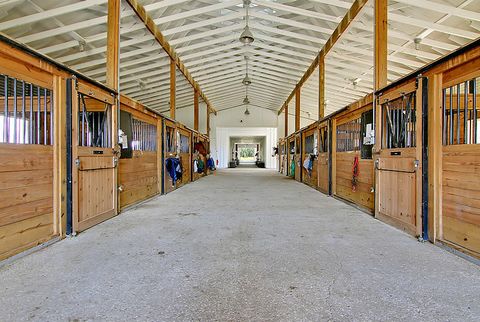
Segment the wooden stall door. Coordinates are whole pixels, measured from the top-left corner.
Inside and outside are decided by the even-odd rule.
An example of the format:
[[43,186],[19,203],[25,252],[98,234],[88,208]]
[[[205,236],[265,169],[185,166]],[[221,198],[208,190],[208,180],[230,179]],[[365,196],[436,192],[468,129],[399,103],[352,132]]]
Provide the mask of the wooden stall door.
[[[314,188],[318,187],[317,186],[317,180],[318,176],[317,169],[317,161],[315,145],[318,145],[317,141],[318,137],[317,128],[313,128],[302,133],[302,153],[301,160],[302,178],[302,182]],[[312,162],[312,168],[309,172],[303,165],[306,159],[310,159],[313,154],[315,156]]]
[[460,250],[480,259],[480,106],[480,95],[478,89],[480,82],[480,58],[476,58],[476,64],[477,68],[467,69],[462,65],[443,74],[443,86],[437,91],[442,91],[441,95],[442,101],[442,130],[443,145],[441,151],[441,226],[439,239]]
[[286,141],[283,141],[281,145],[281,169],[280,169],[282,174],[287,175],[288,161],[287,152],[288,148],[287,143]]
[[166,162],[168,158],[173,158],[177,157],[176,144],[176,127],[175,123],[168,120],[164,120],[163,132],[164,134],[163,138],[164,142],[164,149],[163,153],[164,157],[164,172],[164,187],[163,192],[168,193],[174,191],[176,188],[176,184],[174,184],[172,179],[167,169],[167,164]]
[[295,141],[294,137],[292,137],[287,140],[287,157],[286,172],[287,176],[294,177],[294,176],[296,174],[292,173],[292,162],[295,163]]
[[182,186],[192,181],[191,176],[191,163],[192,165],[191,156],[191,132],[183,129],[178,128],[177,136],[178,148],[178,156],[179,154],[182,170],[182,175],[181,179],[177,182],[177,188]]
[[375,162],[376,177],[377,181],[376,192],[377,205],[376,212],[376,217],[413,235],[421,236],[422,171],[421,173],[422,121],[421,83],[416,90],[414,82],[392,92],[380,97],[377,106],[377,112],[381,116],[377,136],[381,141],[381,147]]
[[79,83],[73,93],[72,123],[73,127],[73,158],[74,162],[73,173],[73,231],[78,232],[82,231],[116,215],[117,211],[117,187],[116,168],[118,160],[114,147],[117,130],[116,125],[116,111],[114,97],[110,94],[87,84]]
[[329,142],[328,127],[324,126],[319,129],[318,152],[319,150],[317,163],[318,167],[318,189],[323,192],[327,194],[329,193]]
[[295,152],[294,156],[295,164],[295,180],[301,182],[302,178],[302,167],[303,169],[302,160],[302,149],[301,142],[302,138],[301,137],[301,133],[295,135]]

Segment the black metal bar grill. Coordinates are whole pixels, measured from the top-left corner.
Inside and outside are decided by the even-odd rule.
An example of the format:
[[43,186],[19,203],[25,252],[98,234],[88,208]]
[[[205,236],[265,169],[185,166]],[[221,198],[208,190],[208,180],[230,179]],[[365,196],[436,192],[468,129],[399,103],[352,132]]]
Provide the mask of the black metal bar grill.
[[443,145],[476,144],[480,144],[480,139],[478,133],[478,128],[480,121],[478,117],[477,94],[479,82],[479,78],[475,78],[444,88],[442,92],[442,139]]
[[0,83],[0,98],[3,99],[3,109],[0,109],[0,143],[19,144],[27,144],[52,145],[54,141],[54,133],[53,129],[54,125],[53,118],[54,107],[53,100],[53,94],[51,90],[28,82],[5,75],[0,74],[2,80]]
[[385,129],[382,133],[382,147],[386,149],[397,148],[404,148],[415,147],[416,143],[416,113],[416,93],[414,92],[408,94],[404,94],[400,97],[382,104],[383,113],[383,125]]

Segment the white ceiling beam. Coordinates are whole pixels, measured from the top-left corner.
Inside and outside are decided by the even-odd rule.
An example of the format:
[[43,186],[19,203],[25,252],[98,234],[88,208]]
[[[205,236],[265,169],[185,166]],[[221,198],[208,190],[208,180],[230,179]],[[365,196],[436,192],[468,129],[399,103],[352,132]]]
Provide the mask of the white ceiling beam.
[[480,12],[476,12],[472,11],[441,3],[428,0],[420,0],[422,1],[414,0],[397,0],[395,1],[401,3],[420,8],[426,9],[437,12],[451,15],[466,19],[474,20],[476,21],[480,21]]
[[91,7],[107,3],[107,0],[86,0],[64,6],[63,6],[37,13],[13,19],[0,23],[0,30],[5,30],[10,28],[17,27],[47,19],[65,14],[70,13]]

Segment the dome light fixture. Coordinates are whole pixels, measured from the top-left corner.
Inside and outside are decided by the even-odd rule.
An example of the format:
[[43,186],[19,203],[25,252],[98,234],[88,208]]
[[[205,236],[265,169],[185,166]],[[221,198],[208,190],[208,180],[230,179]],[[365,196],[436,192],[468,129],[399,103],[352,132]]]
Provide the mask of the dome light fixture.
[[248,58],[247,56],[243,57],[245,58],[246,64],[246,74],[242,81],[243,85],[247,86],[251,85],[252,82],[248,74]]
[[252,82],[248,75],[248,72],[242,81],[243,84],[247,86],[251,84]]
[[245,8],[246,12],[245,18],[246,24],[239,38],[240,42],[246,45],[250,44],[254,41],[254,37],[248,26],[249,16],[248,11],[250,4],[250,0],[243,0],[243,7]]

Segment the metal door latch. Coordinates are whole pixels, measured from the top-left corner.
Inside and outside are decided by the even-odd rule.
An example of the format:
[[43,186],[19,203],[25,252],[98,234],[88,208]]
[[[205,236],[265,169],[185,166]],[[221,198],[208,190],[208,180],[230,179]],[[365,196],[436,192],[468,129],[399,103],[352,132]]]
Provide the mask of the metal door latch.
[[75,164],[77,168],[81,168],[80,167],[81,162],[80,159],[77,158],[75,161]]
[[118,163],[118,158],[116,157],[114,157],[113,161],[114,163],[114,167],[117,167]]
[[375,169],[378,170],[379,168],[379,159],[376,159],[374,165],[375,165]]
[[418,169],[419,167],[419,160],[414,160],[414,165],[415,169]]

